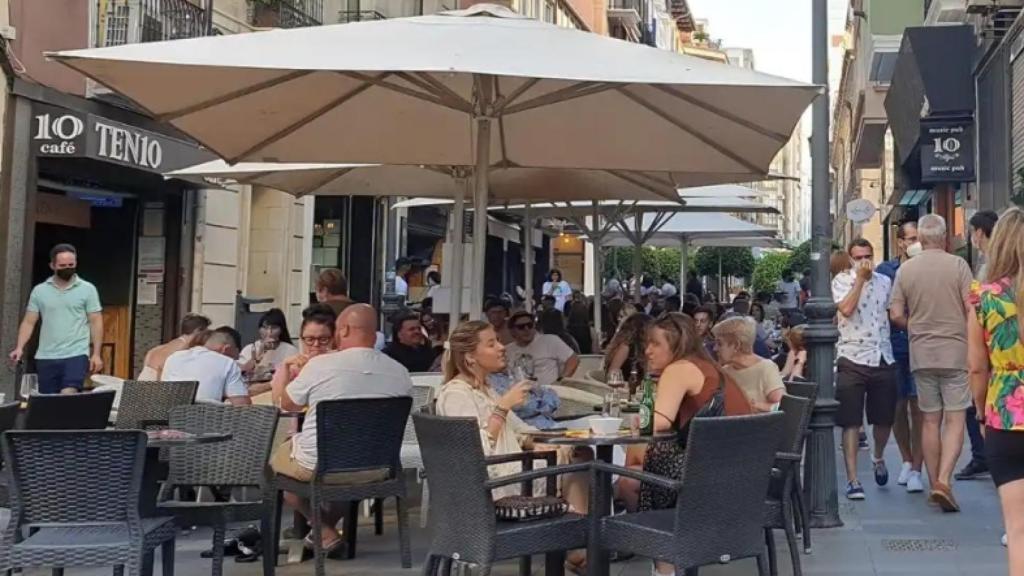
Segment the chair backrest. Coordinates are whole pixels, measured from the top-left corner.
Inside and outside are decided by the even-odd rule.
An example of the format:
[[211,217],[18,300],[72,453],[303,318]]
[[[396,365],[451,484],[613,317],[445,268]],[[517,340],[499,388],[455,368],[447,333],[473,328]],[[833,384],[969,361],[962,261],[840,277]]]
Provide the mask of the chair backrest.
[[173,407],[170,413],[169,428],[194,433],[231,433],[231,439],[223,442],[170,447],[168,485],[238,486],[264,486],[273,438],[277,428],[278,412],[277,407],[266,405],[238,406],[206,404]]
[[602,368],[596,368],[585,372],[585,379],[590,380],[597,382],[604,383],[607,381],[607,375],[606,371]]
[[[414,384],[412,390],[412,402],[410,414],[416,413],[424,411],[423,409],[433,403],[435,395],[435,388],[428,384],[423,385],[419,384]],[[411,416],[407,421],[404,432],[403,443],[410,444],[417,444],[417,439],[413,422]],[[432,413],[429,409],[425,412]]]
[[814,382],[796,380],[794,381],[786,381],[785,384],[787,394],[798,397],[810,399],[813,404],[816,400],[818,393],[818,385]]
[[9,488],[13,525],[19,527],[25,524],[64,523],[138,522],[139,497],[147,438],[142,431],[9,431],[3,434],[1,442],[11,481]]
[[802,453],[802,449],[813,406],[813,402],[809,399],[786,394],[781,399],[779,409],[784,415],[784,426],[777,451],[797,454]]
[[0,434],[15,427],[20,406],[20,402],[12,402],[5,404],[0,404]]
[[766,496],[775,453],[782,433],[784,414],[777,412],[745,416],[697,418],[691,422],[686,451],[683,460],[682,482],[677,501],[675,530],[678,546],[685,550],[684,556],[692,560],[692,566],[711,564],[732,558],[756,557],[764,548],[763,529]]
[[570,376],[578,377],[582,377],[591,371],[597,369],[603,369],[604,363],[604,354],[581,354],[577,356],[579,362],[576,372]]
[[107,428],[114,398],[116,394],[113,390],[66,395],[42,395],[34,394],[29,397],[24,429],[29,430],[95,430]]
[[183,382],[139,381],[130,380],[123,383],[120,402],[115,427],[119,429],[150,429],[166,427],[172,409],[178,406],[193,404],[199,383],[194,381]]
[[317,448],[317,474],[321,477],[326,474],[363,470],[389,468],[392,475],[401,474],[400,453],[405,428],[411,409],[412,397],[401,397],[331,400],[320,402],[316,405]]
[[485,462],[479,425],[475,418],[457,418],[418,414],[413,415],[426,475],[430,484],[431,512],[433,540],[431,552],[440,555],[459,554],[461,559],[474,563],[489,563],[494,554],[496,521],[492,493],[483,486],[489,478]]

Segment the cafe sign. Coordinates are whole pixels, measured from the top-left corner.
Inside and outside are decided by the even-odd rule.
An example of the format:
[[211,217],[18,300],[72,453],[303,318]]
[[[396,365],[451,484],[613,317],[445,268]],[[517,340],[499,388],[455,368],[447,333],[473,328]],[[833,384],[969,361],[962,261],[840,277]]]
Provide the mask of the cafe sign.
[[922,182],[966,182],[975,180],[974,137],[974,124],[972,119],[923,119],[921,123],[921,134],[920,145]]
[[163,173],[206,161],[212,158],[210,154],[189,143],[171,138],[157,133],[95,115],[47,105],[35,105],[33,112],[32,144],[37,157],[86,157],[156,173]]

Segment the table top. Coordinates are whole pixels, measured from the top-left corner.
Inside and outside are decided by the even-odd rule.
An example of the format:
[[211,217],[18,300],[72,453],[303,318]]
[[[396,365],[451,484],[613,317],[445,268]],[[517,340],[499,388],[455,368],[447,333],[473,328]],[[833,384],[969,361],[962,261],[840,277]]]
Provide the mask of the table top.
[[590,433],[585,436],[551,436],[542,434],[535,436],[536,441],[544,444],[578,446],[626,445],[641,444],[669,440],[676,438],[675,432],[646,435],[632,435],[629,431],[625,431],[615,435],[600,436]]
[[[164,448],[169,447],[222,442],[232,439],[232,433],[205,433],[195,434],[172,430],[157,430],[147,432],[148,440],[147,448]],[[182,434],[181,436],[165,436],[168,432]]]

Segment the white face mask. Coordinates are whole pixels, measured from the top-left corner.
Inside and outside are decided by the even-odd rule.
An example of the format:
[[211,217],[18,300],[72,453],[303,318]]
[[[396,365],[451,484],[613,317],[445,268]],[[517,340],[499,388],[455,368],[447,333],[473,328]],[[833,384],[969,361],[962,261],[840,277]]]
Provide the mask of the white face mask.
[[909,245],[906,250],[907,257],[910,258],[917,256],[923,252],[923,248],[921,242],[916,242]]

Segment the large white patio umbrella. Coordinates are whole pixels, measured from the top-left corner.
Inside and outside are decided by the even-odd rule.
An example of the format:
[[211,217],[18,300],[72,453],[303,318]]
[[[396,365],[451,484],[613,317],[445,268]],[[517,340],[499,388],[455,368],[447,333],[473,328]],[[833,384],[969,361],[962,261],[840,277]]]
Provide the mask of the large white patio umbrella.
[[[479,4],[468,9],[427,16],[60,52],[51,57],[116,91],[162,121],[167,121],[229,161],[330,162],[474,166],[474,205],[486,207],[491,164],[542,167],[765,174],[778,150],[787,142],[800,115],[821,90],[817,87],[740,68],[527,19],[502,6]],[[485,247],[480,241],[474,254],[475,286],[482,286]],[[477,236],[485,233],[485,213],[481,208],[474,219]]]

